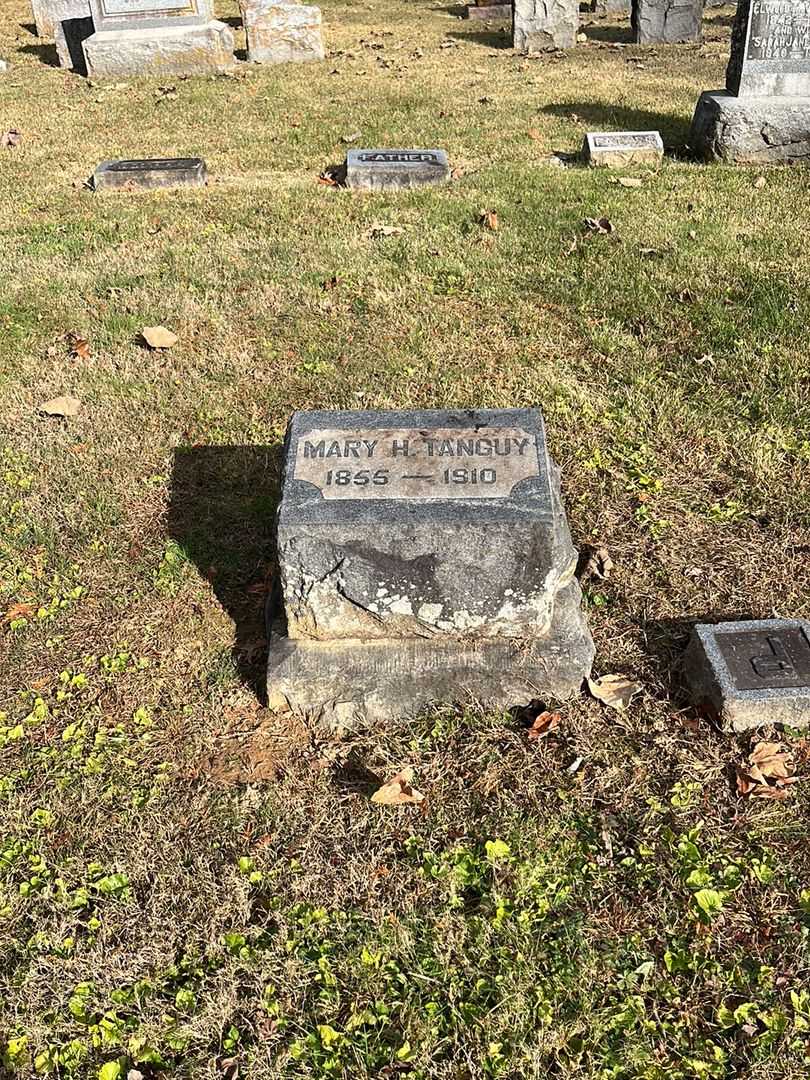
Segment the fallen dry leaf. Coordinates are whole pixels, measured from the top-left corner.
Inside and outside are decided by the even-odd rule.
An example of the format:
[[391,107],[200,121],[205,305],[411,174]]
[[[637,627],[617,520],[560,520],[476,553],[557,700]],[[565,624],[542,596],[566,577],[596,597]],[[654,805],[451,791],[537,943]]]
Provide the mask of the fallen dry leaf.
[[72,332],[67,335],[67,339],[70,351],[70,355],[82,360],[86,360],[90,358],[90,345],[88,340]]
[[538,741],[554,731],[560,724],[562,719],[559,713],[546,711],[540,714],[535,720],[528,732],[529,739],[533,741]]
[[18,146],[22,139],[22,134],[17,128],[12,128],[8,130],[0,133],[0,148],[7,148],[12,149]]
[[596,219],[587,216],[584,220],[584,226],[586,230],[599,234],[613,234],[614,228],[610,220],[604,217]]
[[755,189],[763,189],[766,185],[767,182],[765,176],[761,175],[755,180],[753,185]]
[[801,780],[795,774],[795,767],[790,753],[782,743],[762,741],[756,744],[750,754],[746,763],[735,765],[737,792],[743,797],[782,800],[787,797],[789,787]]
[[479,216],[479,224],[492,231],[497,231],[499,228],[499,221],[497,211],[493,209],[486,210],[482,210]]
[[3,623],[10,623],[19,618],[25,618],[33,613],[34,609],[31,605],[23,603],[16,603],[7,610],[0,621]]
[[643,186],[644,180],[640,178],[628,177],[621,177],[617,178],[617,184],[626,188],[639,188]]
[[162,326],[145,327],[141,333],[144,340],[149,347],[153,349],[168,349],[174,346],[178,340],[178,336],[171,331]]
[[375,224],[363,235],[367,239],[374,239],[382,237],[388,237],[403,234],[405,230],[403,227],[386,225]]
[[412,804],[424,801],[425,796],[411,785],[414,773],[412,768],[406,767],[372,795],[371,801],[377,804],[390,806]]
[[582,574],[582,580],[586,579],[592,575],[604,580],[608,579],[613,568],[613,561],[606,547],[600,547],[592,549]]
[[81,408],[81,400],[70,396],[61,396],[49,400],[39,406],[39,411],[47,415],[57,417],[75,417],[79,412]]
[[536,128],[530,128],[527,133],[529,138],[535,141],[542,140],[542,134],[540,130]]
[[606,705],[618,711],[625,711],[635,695],[641,692],[642,686],[629,680],[625,675],[613,674],[594,680],[588,679],[588,684],[591,694]]

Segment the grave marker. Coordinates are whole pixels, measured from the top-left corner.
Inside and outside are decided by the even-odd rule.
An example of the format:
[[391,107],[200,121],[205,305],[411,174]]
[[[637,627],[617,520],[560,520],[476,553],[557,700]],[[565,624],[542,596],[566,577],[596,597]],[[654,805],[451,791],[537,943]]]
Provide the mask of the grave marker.
[[726,729],[741,731],[771,723],[782,723],[797,727],[810,724],[810,623],[803,620],[765,620],[696,626],[685,659],[686,675],[698,703],[709,707]]
[[580,590],[573,576],[577,560],[560,500],[558,473],[548,458],[542,417],[536,409],[488,411],[296,413],[292,419],[285,444],[285,470],[277,533],[283,611],[271,639],[267,686],[271,704],[316,716],[337,727],[350,719],[375,719],[469,696],[503,706],[546,694],[565,697],[577,692],[591,664],[593,647],[579,606]]
[[93,186],[96,191],[111,190],[150,190],[180,186],[200,187],[206,185],[207,175],[205,162],[199,158],[179,158],[177,159],[129,159],[104,162],[98,166],[93,175]]
[[579,28],[579,0],[513,0],[513,46],[518,53],[531,56],[560,49],[574,48]]
[[240,8],[247,39],[248,60],[255,63],[271,64],[297,62],[322,61],[325,55],[321,29],[322,17],[320,8],[303,4],[276,0],[240,0]]
[[592,166],[613,167],[626,167],[638,164],[659,164],[663,159],[664,147],[660,132],[595,132],[586,134],[583,149],[583,156],[586,162]]
[[732,49],[724,91],[705,91],[699,100],[692,123],[690,143],[697,155],[706,159],[736,163],[771,164],[810,161],[810,0],[740,0],[732,40]]
[[633,0],[631,19],[635,39],[638,44],[676,44],[702,41],[702,22],[704,6],[704,0]]
[[91,0],[91,12],[96,32],[83,44],[88,75],[93,78],[151,75],[187,75],[220,73],[230,71],[235,64],[233,34],[229,27],[213,18],[212,0]]
[[419,186],[440,184],[449,180],[450,172],[447,154],[443,149],[353,149],[348,152],[346,160],[346,183],[349,188],[361,190],[380,190],[392,188],[411,188]]

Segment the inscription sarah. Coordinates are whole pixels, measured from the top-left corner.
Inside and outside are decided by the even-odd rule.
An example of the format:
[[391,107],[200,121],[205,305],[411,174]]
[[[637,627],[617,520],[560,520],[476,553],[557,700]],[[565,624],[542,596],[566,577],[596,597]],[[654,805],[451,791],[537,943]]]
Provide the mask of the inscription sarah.
[[316,430],[300,437],[297,446],[294,479],[313,483],[327,499],[407,499],[508,498],[514,486],[523,480],[540,475],[538,452],[534,436],[521,429],[491,429],[471,431],[448,429],[417,431],[409,429],[358,431],[348,438],[345,431]]

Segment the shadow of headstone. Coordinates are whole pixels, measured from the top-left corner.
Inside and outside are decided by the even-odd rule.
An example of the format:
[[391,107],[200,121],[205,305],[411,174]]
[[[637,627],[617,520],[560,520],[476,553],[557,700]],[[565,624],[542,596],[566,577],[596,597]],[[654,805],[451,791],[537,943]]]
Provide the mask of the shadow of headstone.
[[233,660],[243,682],[264,699],[264,669],[266,650],[264,613],[274,565],[274,517],[280,484],[281,444],[274,446],[186,446],[175,449],[167,531],[212,586],[216,596],[233,621],[235,630]]

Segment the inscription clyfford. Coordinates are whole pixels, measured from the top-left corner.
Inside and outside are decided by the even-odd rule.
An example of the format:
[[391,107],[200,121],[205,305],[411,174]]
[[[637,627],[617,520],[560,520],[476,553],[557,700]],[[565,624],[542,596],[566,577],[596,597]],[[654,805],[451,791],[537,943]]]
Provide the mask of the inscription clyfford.
[[797,60],[810,62],[810,0],[753,0],[751,7],[751,20],[747,53],[747,60]]
[[804,687],[810,685],[810,643],[802,630],[797,628],[787,628],[780,631],[761,631],[757,630],[718,634],[717,640],[718,646],[738,690]]
[[319,489],[325,499],[414,499],[419,500],[508,498],[517,483],[540,475],[540,464],[535,435],[520,428],[457,429],[447,428],[424,430],[401,428],[359,430],[354,432],[332,429],[313,430],[298,438],[295,456],[294,480],[309,482]]

